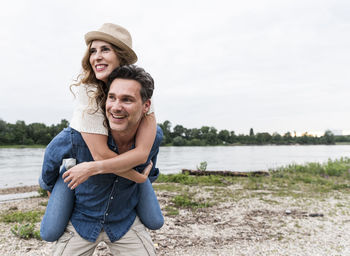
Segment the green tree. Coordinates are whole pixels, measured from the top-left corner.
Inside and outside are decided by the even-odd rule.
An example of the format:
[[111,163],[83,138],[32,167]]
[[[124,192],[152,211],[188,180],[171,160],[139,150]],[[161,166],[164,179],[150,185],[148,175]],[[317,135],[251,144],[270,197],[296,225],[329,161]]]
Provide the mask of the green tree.
[[334,144],[335,142],[334,134],[329,130],[327,130],[324,135],[323,138],[324,136],[324,140],[326,144]]
[[179,136],[178,136],[174,138],[173,141],[173,145],[176,146],[186,146],[186,141],[183,137]]
[[229,144],[230,142],[230,132],[227,130],[221,130],[218,134],[218,139],[225,143],[225,144]]
[[170,144],[172,142],[171,129],[171,122],[167,120],[165,121],[161,124],[159,124],[159,125],[163,131],[163,135],[164,135],[162,142],[162,145]]
[[183,137],[185,137],[185,133],[186,129],[181,125],[176,125],[173,130],[173,136],[171,137],[175,137],[174,138],[178,136]]
[[264,144],[271,143],[272,136],[268,133],[265,132],[261,133],[257,133],[256,138],[257,144]]

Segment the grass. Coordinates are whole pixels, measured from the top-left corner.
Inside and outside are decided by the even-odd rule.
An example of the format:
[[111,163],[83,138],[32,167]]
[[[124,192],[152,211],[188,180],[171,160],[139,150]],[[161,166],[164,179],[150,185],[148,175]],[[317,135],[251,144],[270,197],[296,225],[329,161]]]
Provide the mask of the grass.
[[0,145],[0,148],[44,148],[47,146],[45,145]]
[[185,185],[211,185],[224,186],[226,182],[229,182],[235,179],[235,177],[226,177],[217,175],[199,176],[192,176],[188,174],[170,174],[166,175],[160,174],[157,180],[157,183],[177,183]]
[[179,215],[179,210],[176,208],[172,206],[168,205],[165,207],[166,215],[168,216],[172,216]]
[[40,222],[41,218],[44,213],[43,211],[28,211],[24,212],[20,211],[16,210],[18,211],[10,211],[3,213],[0,215],[0,219],[2,222],[9,223],[17,223],[11,228],[11,232],[16,236],[23,239],[27,239],[34,238],[40,240],[41,240],[40,233],[40,231],[36,230],[35,227],[36,223]]
[[184,195],[178,195],[173,198],[173,200],[172,200],[175,206],[181,208],[188,208],[195,209],[202,208],[211,207],[213,204],[204,200],[197,201],[192,197],[191,197],[188,195],[182,194]]
[[183,187],[177,184],[170,183],[166,183],[160,184],[154,183],[153,186],[154,190],[157,191],[162,191],[175,192],[179,192],[183,191]]
[[48,197],[47,191],[41,188],[39,188],[38,191],[37,191],[40,197]]
[[29,211],[25,212],[19,211],[12,211],[6,212],[0,215],[0,219],[2,222],[9,223],[24,223],[22,222],[36,223],[40,221],[42,216],[45,213],[42,211],[37,211],[33,210],[35,211]]
[[[270,170],[270,176],[231,177],[218,175],[198,176],[193,176],[186,174],[178,174],[160,175],[156,183],[154,183],[155,189],[163,190],[173,192],[180,192],[187,188],[194,186],[205,186],[207,190],[216,201],[223,201],[227,199],[235,200],[247,197],[261,196],[261,193],[266,193],[281,197],[303,198],[304,197],[321,198],[327,193],[335,192],[350,193],[350,158],[342,158],[338,160],[330,160],[324,164],[316,163],[308,163],[304,165],[298,165],[294,164],[272,170]],[[196,203],[191,203],[189,198],[182,196],[177,199],[176,204],[181,207],[188,206],[192,208],[198,206]],[[243,189],[227,189],[232,185],[238,185]],[[277,203],[271,200],[271,204]]]
[[18,225],[16,224],[12,229],[11,227],[11,232],[16,236],[23,239],[27,239],[34,238],[40,240],[41,240],[40,233],[40,231],[36,230],[35,231],[35,226],[36,225],[27,223],[25,224]]

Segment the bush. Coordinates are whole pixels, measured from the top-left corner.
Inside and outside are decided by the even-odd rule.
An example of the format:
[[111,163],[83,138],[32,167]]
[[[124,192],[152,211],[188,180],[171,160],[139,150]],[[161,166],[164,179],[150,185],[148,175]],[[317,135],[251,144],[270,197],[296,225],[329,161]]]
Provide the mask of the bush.
[[23,239],[27,239],[34,238],[40,240],[41,240],[40,233],[39,231],[35,230],[35,228],[34,224],[30,224],[28,223],[26,224],[18,225],[16,224],[11,230],[12,233],[16,236]]

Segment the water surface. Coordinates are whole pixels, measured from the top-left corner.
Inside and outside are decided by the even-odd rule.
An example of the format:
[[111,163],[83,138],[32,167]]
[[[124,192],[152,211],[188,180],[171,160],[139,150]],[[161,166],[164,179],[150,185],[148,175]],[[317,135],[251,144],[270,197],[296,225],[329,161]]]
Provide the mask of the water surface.
[[[315,146],[228,146],[206,147],[161,147],[159,152],[157,165],[161,172],[165,174],[170,173],[178,173],[184,168],[191,169],[195,169],[200,162],[206,161],[208,163],[207,170],[213,170],[251,171],[260,170],[266,170],[294,163],[301,164],[307,162],[324,162],[330,159],[337,159],[341,157],[350,157],[350,145],[333,145],[331,146],[321,145]],[[39,175],[40,175],[44,152],[44,148],[26,148],[20,149],[8,148],[0,148],[0,188],[37,184]]]

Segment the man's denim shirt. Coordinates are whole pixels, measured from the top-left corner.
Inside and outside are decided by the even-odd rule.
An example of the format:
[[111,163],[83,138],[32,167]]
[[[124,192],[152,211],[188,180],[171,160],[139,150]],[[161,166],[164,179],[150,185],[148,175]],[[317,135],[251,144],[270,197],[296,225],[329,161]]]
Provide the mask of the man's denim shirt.
[[[139,199],[138,193],[138,185],[134,182],[114,174],[93,175],[75,189],[75,203],[73,212],[70,220],[78,233],[86,240],[95,242],[102,229],[106,232],[112,242],[118,240],[129,230],[135,219],[136,213],[135,209]],[[39,180],[40,186],[46,190],[51,191],[59,174],[59,170],[63,159],[70,158],[76,158],[77,164],[82,162],[93,161],[91,154],[80,133],[69,127],[59,133],[48,145],[45,152],[42,174]],[[157,126],[157,134],[147,162],[134,168],[141,173],[151,159],[153,163],[153,167],[149,175],[151,183],[159,176],[159,169],[155,168],[160,145],[163,135],[161,128]],[[118,149],[112,137],[108,136],[108,147],[118,154]]]

